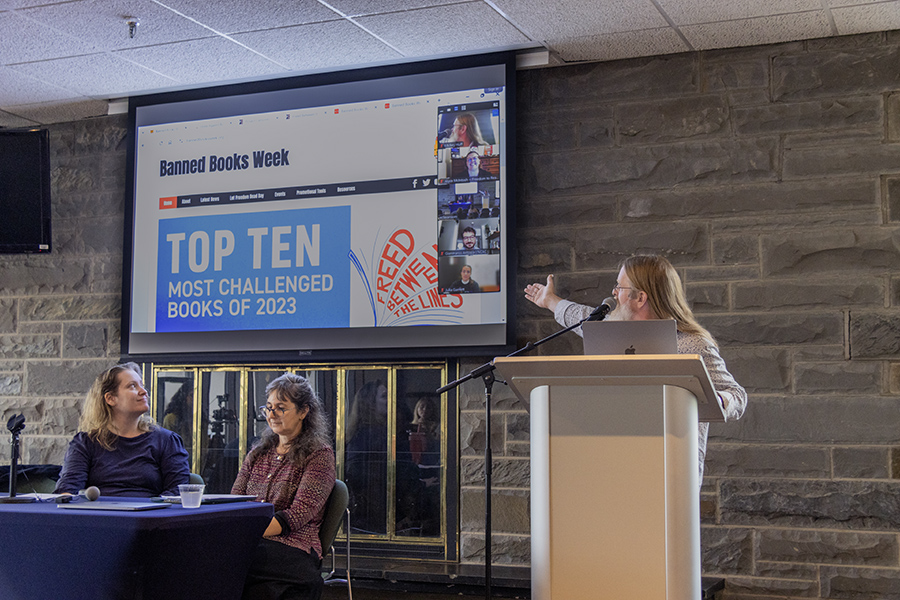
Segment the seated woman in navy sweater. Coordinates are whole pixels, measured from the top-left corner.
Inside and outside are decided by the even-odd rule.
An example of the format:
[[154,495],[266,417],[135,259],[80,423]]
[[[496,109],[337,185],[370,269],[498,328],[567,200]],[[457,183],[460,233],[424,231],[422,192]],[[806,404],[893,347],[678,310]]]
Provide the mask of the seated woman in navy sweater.
[[55,493],[75,493],[90,486],[96,486],[104,496],[149,497],[163,495],[178,495],[178,484],[188,483],[189,475],[188,455],[179,436],[172,432],[158,427],[149,414],[148,391],[143,387],[140,369],[135,363],[117,364],[98,376],[87,395],[79,426],[79,431],[69,445]]

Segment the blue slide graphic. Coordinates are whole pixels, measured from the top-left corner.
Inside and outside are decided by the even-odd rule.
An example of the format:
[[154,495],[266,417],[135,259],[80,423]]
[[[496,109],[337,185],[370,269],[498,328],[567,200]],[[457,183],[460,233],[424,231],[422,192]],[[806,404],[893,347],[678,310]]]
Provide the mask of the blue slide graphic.
[[347,268],[347,257],[350,252],[350,206],[166,219],[159,222],[156,300],[156,330],[160,332],[179,332],[348,327],[349,322],[351,270]]

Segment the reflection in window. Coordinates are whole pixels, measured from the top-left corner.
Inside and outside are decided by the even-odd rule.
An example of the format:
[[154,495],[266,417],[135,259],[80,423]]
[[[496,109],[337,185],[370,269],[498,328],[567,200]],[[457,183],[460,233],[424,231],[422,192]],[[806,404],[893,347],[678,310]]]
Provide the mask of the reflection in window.
[[441,454],[441,437],[442,425],[440,397],[433,391],[440,386],[440,370],[407,369],[397,371],[396,448],[395,532],[397,536],[433,537],[441,535],[441,484],[443,477]]
[[446,366],[433,364],[405,365],[326,365],[313,369],[282,367],[172,367],[155,370],[154,411],[159,423],[181,436],[192,457],[192,471],[204,476],[208,493],[229,493],[244,456],[258,441],[268,427],[264,417],[258,414],[258,407],[266,404],[265,387],[287,370],[305,376],[323,402],[333,428],[333,440],[339,475],[349,485],[352,533],[374,548],[397,541],[404,550],[413,547],[431,557],[451,556],[456,546],[456,495],[447,493],[457,485],[455,461],[456,449],[455,405],[435,393],[446,378]]
[[192,449],[193,433],[193,418],[194,380],[192,372],[178,371],[166,371],[158,373],[156,381],[157,404],[160,408],[160,413],[157,419],[162,427],[178,434],[181,438],[186,449],[190,455]]
[[237,415],[239,392],[239,372],[214,371],[202,374],[201,414],[203,435],[201,437],[201,474],[205,480],[207,493],[229,493],[240,466],[239,432]]
[[247,426],[247,453],[258,443],[268,427],[264,415],[259,414],[258,407],[266,404],[265,389],[269,383],[284,373],[284,371],[256,371],[250,373],[248,395],[249,395],[248,410],[246,422]]
[[388,436],[387,425],[388,405],[387,372],[382,370],[347,372],[347,395],[352,398],[347,407],[345,441],[345,461],[344,474],[350,493],[351,526],[354,533],[369,534],[387,534],[387,496]]

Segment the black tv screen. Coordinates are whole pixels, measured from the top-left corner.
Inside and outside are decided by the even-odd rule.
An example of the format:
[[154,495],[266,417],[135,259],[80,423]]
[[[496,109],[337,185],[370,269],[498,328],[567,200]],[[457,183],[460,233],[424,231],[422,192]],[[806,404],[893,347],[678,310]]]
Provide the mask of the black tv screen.
[[130,98],[129,190],[123,311],[124,352],[135,357],[218,355],[222,353],[260,353],[273,358],[367,358],[389,356],[411,358],[500,353],[513,347],[513,210],[514,55],[505,53],[386,66]]
[[0,214],[4,215],[0,221],[0,253],[47,253],[51,251],[51,204],[50,181],[49,137],[48,130],[31,129],[27,130],[0,130]]

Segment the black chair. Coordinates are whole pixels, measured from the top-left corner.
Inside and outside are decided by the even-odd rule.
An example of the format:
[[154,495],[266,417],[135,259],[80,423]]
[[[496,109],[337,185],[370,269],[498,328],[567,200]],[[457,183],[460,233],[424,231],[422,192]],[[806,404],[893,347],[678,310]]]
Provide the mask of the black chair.
[[[16,494],[41,493],[53,493],[61,470],[61,465],[44,464],[36,465],[21,465],[17,465]],[[9,490],[10,467],[5,465],[0,468],[0,492],[4,493]]]
[[[350,569],[350,526],[349,493],[346,484],[340,480],[336,480],[334,487],[326,503],[324,517],[319,530],[319,535],[324,560],[330,553],[332,560],[330,573],[322,574],[326,585],[346,583],[348,591],[349,600],[352,600],[352,593]],[[343,522],[345,526],[346,540],[346,579],[335,578],[336,563],[333,544]]]

